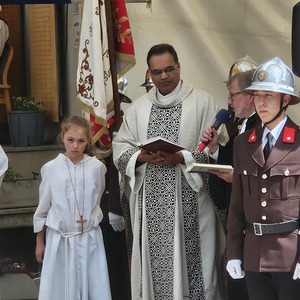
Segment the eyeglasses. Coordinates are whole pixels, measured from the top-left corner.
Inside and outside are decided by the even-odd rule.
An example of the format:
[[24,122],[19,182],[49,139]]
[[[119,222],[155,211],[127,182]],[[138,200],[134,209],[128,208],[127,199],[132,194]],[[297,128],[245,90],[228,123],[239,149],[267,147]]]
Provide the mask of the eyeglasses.
[[240,94],[244,93],[241,91],[233,94],[231,94],[228,96],[228,100],[234,101],[233,100],[235,99],[233,97],[239,94]]
[[157,69],[153,70],[150,69],[151,74],[155,76],[162,75],[160,74],[164,73],[168,74],[174,71],[178,66],[177,64],[173,66],[170,66],[162,70]]

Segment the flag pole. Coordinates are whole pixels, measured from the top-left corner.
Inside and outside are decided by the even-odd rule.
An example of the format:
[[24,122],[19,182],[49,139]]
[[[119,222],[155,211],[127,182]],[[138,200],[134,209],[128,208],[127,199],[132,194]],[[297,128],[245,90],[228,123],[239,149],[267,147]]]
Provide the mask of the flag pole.
[[109,51],[110,63],[112,81],[113,89],[114,110],[115,112],[115,121],[112,126],[113,131],[118,131],[121,125],[122,121],[121,111],[120,104],[120,100],[117,81],[118,81],[116,62],[115,45],[115,36],[116,32],[114,30],[115,26],[113,18],[112,3],[113,0],[104,0],[105,2],[106,15],[107,25],[108,47]]

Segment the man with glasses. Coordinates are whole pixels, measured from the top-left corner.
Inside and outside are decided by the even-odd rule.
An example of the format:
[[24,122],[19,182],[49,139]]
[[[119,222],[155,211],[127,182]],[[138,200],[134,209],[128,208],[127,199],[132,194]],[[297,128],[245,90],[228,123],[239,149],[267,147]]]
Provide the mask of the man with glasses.
[[[174,48],[167,44],[160,44],[152,47],[148,53],[147,62],[154,86],[149,92],[136,101],[125,111],[123,123],[113,143],[114,162],[121,175],[121,194],[124,190],[129,201],[121,200],[127,218],[126,205],[129,206],[133,236],[131,271],[132,299],[197,300],[219,300],[220,296],[216,267],[216,220],[213,207],[204,186],[206,179],[199,175],[186,172],[186,165],[195,162],[207,162],[207,154],[198,150],[199,137],[207,125],[213,121],[217,111],[217,105],[209,95],[180,79],[181,66]],[[153,152],[137,149],[125,141],[123,137],[143,142],[157,136],[161,136],[186,148],[173,154],[162,151]]]
[[[215,161],[221,164],[232,164],[232,158],[233,140],[235,136],[255,127],[258,118],[256,113],[253,101],[253,96],[243,90],[251,85],[252,77],[256,67],[255,63],[249,56],[245,56],[236,62],[231,68],[231,70],[236,70],[231,72],[227,81],[225,81],[229,92],[228,101],[228,106],[233,112],[229,120],[225,123],[226,129],[228,135],[222,143],[222,146],[219,142],[219,136],[215,129],[210,126],[207,127],[203,133],[201,140],[204,142],[210,141],[207,145],[210,151],[209,152],[211,158]],[[232,173],[226,173],[216,172],[215,174],[227,182],[232,182]]]
[[[247,130],[254,128],[258,120],[253,101],[253,96],[243,91],[246,88],[251,85],[253,74],[257,65],[250,56],[246,55],[238,60],[231,66],[228,78],[225,82],[229,92],[228,101],[228,106],[233,112],[229,120],[225,123],[227,135],[226,140],[219,143],[219,134],[209,126],[203,134],[202,141],[211,140],[208,145],[210,156],[210,163],[233,165],[233,142],[235,137]],[[219,210],[224,212],[225,219],[223,220],[224,230],[226,234],[226,222],[231,194],[231,185],[233,173],[212,172],[209,176],[209,190],[215,205]],[[225,298],[232,300],[248,300],[246,285],[244,279],[234,280],[226,273],[226,278],[227,293],[225,287]]]

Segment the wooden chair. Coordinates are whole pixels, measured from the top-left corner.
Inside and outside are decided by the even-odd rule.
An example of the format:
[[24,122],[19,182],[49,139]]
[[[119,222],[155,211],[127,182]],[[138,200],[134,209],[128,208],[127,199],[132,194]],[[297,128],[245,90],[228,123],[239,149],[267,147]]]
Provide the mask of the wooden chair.
[[5,108],[7,113],[11,111],[10,93],[10,89],[11,87],[8,83],[8,73],[13,56],[13,47],[8,43],[6,43],[1,57],[0,58],[0,103],[1,105],[5,105]]

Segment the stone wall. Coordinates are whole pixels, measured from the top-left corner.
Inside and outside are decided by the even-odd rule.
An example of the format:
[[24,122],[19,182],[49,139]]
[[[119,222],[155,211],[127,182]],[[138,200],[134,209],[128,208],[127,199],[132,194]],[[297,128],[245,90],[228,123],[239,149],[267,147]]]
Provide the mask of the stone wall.
[[32,218],[38,203],[38,190],[40,182],[40,170],[43,164],[57,156],[59,153],[64,151],[62,146],[58,145],[51,146],[29,147],[3,147],[9,159],[9,166],[16,172],[22,176],[21,180],[11,183],[3,183],[0,189],[0,257],[9,257],[19,263],[25,263],[28,267],[29,271],[33,272],[37,272],[40,268],[35,259],[35,237],[32,226]]

